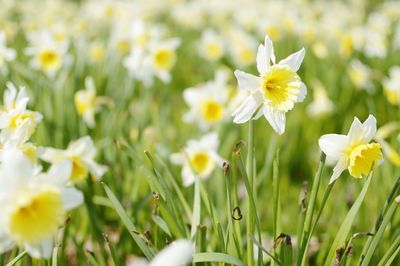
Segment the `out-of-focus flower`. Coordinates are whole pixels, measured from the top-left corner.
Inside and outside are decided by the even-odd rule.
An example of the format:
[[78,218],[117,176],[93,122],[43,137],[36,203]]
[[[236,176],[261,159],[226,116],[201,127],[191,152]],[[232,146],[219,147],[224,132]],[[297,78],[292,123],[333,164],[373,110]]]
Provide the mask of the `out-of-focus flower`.
[[106,51],[105,47],[103,43],[99,41],[95,41],[89,44],[89,60],[96,63],[98,62],[102,62],[104,59],[106,55]]
[[41,173],[36,176],[33,167],[29,161],[20,151],[14,150],[8,150],[3,152],[3,159],[0,168],[0,210],[2,214],[0,217],[0,252],[6,252],[16,245],[25,249],[32,257],[41,258],[46,258],[50,257],[53,247],[53,239],[59,227],[63,224],[65,216],[65,212],[80,205],[83,200],[82,193],[74,188],[65,186],[72,167],[68,163],[62,162],[51,167],[48,173]]
[[[237,77],[239,88],[248,92],[248,96],[233,114],[234,118],[234,123],[243,123],[251,119],[256,112],[254,119],[257,119],[263,115],[278,134],[283,134],[285,130],[286,112],[292,109],[295,103],[303,101],[307,93],[307,88],[296,73],[300,66],[303,60],[305,52],[304,48],[282,60],[276,64],[273,46],[271,40],[266,36],[264,45],[259,45],[257,56],[257,68],[260,76],[252,75],[239,70],[235,70],[235,76]],[[269,65],[271,60],[274,65]]]
[[372,70],[366,65],[364,64],[360,61],[356,59],[353,59],[350,64],[349,66],[348,73],[353,84],[359,89],[364,89],[368,91],[368,92],[372,92],[374,89],[374,87],[370,79],[372,74]]
[[390,68],[389,73],[389,77],[385,77],[382,82],[384,90],[385,95],[389,102],[394,105],[399,105],[400,103],[400,67],[398,66],[394,66]]
[[226,110],[228,97],[227,82],[227,78],[225,73],[222,69],[216,73],[215,80],[206,83],[194,88],[185,89],[183,95],[185,102],[189,105],[190,109],[184,116],[184,121],[190,123],[196,123],[201,129],[205,130],[214,125],[219,123],[226,118]]
[[30,56],[32,56],[32,60],[30,61],[30,65],[34,68],[44,71],[48,76],[53,77],[68,60],[67,51],[69,45],[67,41],[62,41],[60,42],[52,32],[46,30],[42,30],[37,32],[33,32],[28,35],[28,38],[30,46],[25,49],[25,53]]
[[333,112],[334,108],[334,104],[333,103],[328,97],[325,89],[322,84],[318,81],[314,81],[313,88],[314,86],[314,93],[313,91],[314,100],[308,105],[306,110],[308,114],[312,117],[322,117],[328,115]]
[[224,42],[222,38],[213,30],[209,29],[205,29],[207,30],[204,30],[200,39],[198,48],[199,50],[200,55],[206,59],[212,61],[216,61],[220,59],[224,54],[225,50]]
[[395,165],[399,167],[400,167],[400,156],[396,149],[392,147],[389,143],[385,141],[385,139],[395,132],[398,132],[400,128],[400,123],[396,122],[389,122],[378,129],[375,138],[376,141],[381,144],[384,155]]
[[184,147],[182,152],[178,153],[172,154],[170,158],[173,163],[183,165],[182,171],[183,183],[184,186],[191,186],[195,181],[195,177],[204,179],[208,178],[212,171],[218,166],[222,167],[223,160],[217,153],[217,149],[219,145],[219,141],[217,133],[209,133],[201,138],[200,140],[188,140],[186,147]]
[[29,110],[26,109],[29,99],[27,95],[24,87],[20,87],[19,92],[17,89],[11,82],[8,82],[6,91],[4,93],[3,106],[0,112],[0,129],[2,130],[0,134],[0,140],[3,144],[7,140],[11,138],[20,138],[24,141],[28,139],[32,135],[35,130],[38,123],[42,120],[42,116],[40,113]]
[[230,33],[229,45],[228,48],[232,57],[234,61],[238,66],[243,67],[253,64],[256,58],[256,53],[255,51],[257,44],[254,38],[250,35],[240,30],[234,29]]
[[44,148],[43,152],[39,157],[44,160],[53,164],[57,164],[63,161],[67,161],[71,166],[72,171],[68,179],[72,182],[78,182],[83,180],[87,177],[89,172],[92,176],[92,178],[97,179],[101,178],[108,169],[108,167],[99,164],[94,161],[97,151],[95,146],[93,142],[89,136],[85,136],[69,144],[67,150],[62,150],[51,148]]
[[364,123],[361,123],[359,119],[355,117],[353,122],[347,135],[331,134],[323,135],[319,140],[319,145],[321,149],[327,156],[327,160],[329,160],[337,162],[330,180],[330,184],[335,181],[345,169],[348,169],[351,176],[358,179],[368,175],[372,169],[372,167],[376,167],[382,160],[381,144],[377,143],[370,143],[376,134],[376,120],[374,116],[370,115]]
[[186,265],[192,261],[194,252],[193,243],[188,240],[183,239],[175,241],[162,250],[149,262],[144,259],[136,259],[132,261],[127,263],[127,266],[182,266]]
[[85,82],[85,89],[77,91],[74,98],[75,106],[78,113],[83,119],[86,123],[91,128],[95,126],[95,115],[99,108],[100,104],[108,104],[109,106],[113,106],[113,102],[109,99],[105,97],[100,97],[96,96],[96,90],[94,81],[92,77],[86,77]]
[[4,32],[0,31],[0,72],[4,75],[8,74],[8,70],[7,63],[11,62],[12,61],[16,58],[16,52],[14,49],[6,47],[6,36]]

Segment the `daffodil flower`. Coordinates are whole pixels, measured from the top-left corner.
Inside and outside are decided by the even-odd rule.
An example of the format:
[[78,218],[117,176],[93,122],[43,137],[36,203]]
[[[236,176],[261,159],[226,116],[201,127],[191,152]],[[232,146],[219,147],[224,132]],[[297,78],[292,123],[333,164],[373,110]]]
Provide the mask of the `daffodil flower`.
[[35,174],[34,168],[30,161],[18,150],[13,149],[2,152],[3,159],[0,169],[0,210],[1,214],[0,219],[0,253],[8,251],[16,245],[26,249],[29,254],[33,257],[40,258],[46,258],[50,257],[53,247],[53,239],[59,228],[64,222],[65,212],[80,205],[83,201],[83,196],[81,192],[72,187],[67,187],[66,184],[71,171],[71,165],[64,161],[52,166],[48,173]]
[[8,74],[8,69],[6,64],[9,62],[13,61],[16,57],[16,53],[15,49],[9,48],[6,45],[6,35],[4,32],[0,31],[0,73],[2,73],[4,75]]
[[217,153],[217,149],[219,144],[218,135],[215,133],[209,133],[201,138],[200,140],[189,140],[186,146],[181,153],[172,154],[170,158],[173,163],[183,165],[182,172],[183,182],[184,186],[189,186],[193,184],[196,177],[204,179],[208,178],[212,171],[215,169],[216,165],[222,166],[223,160]]
[[323,135],[319,140],[319,145],[321,149],[327,156],[327,160],[330,161],[337,162],[330,180],[330,183],[334,182],[341,174],[347,168],[351,176],[358,179],[368,175],[374,166],[375,168],[382,160],[381,144],[377,143],[370,143],[376,134],[376,118],[372,115],[369,116],[365,122],[361,123],[359,119],[355,117],[353,122],[347,135],[331,134]]
[[108,169],[108,167],[99,164],[94,161],[94,158],[97,152],[96,148],[93,142],[89,136],[85,136],[73,142],[71,142],[66,150],[62,150],[51,148],[43,148],[43,151],[40,157],[42,159],[53,164],[57,164],[63,161],[67,161],[71,165],[72,169],[69,179],[72,182],[78,182],[84,180],[88,175],[89,172],[95,180],[101,178]]
[[[234,119],[234,123],[244,123],[252,118],[257,119],[263,115],[278,134],[283,134],[285,130],[286,113],[293,108],[295,103],[303,101],[307,93],[307,88],[296,72],[297,72],[303,60],[305,53],[304,48],[282,60],[276,64],[272,41],[266,36],[264,45],[259,45],[257,56],[257,68],[260,76],[252,75],[239,70],[235,70],[235,75],[238,81],[239,88],[248,92],[248,96],[240,106],[233,113]],[[270,64],[271,60],[273,64]]]

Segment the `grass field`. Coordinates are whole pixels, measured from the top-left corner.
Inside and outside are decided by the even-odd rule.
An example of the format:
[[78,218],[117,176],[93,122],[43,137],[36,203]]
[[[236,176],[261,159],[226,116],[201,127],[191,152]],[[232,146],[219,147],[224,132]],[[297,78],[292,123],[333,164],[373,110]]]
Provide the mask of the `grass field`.
[[0,265],[128,265],[174,266],[186,265],[400,265],[400,218],[397,209],[400,199],[400,143],[400,2],[367,0],[350,1],[174,0],[118,1],[0,0],[0,85],[3,102],[0,114]]

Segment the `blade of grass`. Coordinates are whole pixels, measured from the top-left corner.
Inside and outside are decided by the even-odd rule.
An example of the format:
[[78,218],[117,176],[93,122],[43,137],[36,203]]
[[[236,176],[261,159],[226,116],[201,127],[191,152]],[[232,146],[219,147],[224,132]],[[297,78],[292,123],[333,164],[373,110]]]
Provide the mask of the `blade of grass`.
[[245,266],[244,263],[237,258],[227,254],[221,253],[207,252],[203,252],[205,253],[198,253],[194,254],[193,259],[193,263],[206,262],[215,262],[226,263],[238,266]]
[[6,266],[12,266],[14,265],[22,259],[27,253],[27,251],[22,251],[24,252],[19,253],[15,258],[6,264]]

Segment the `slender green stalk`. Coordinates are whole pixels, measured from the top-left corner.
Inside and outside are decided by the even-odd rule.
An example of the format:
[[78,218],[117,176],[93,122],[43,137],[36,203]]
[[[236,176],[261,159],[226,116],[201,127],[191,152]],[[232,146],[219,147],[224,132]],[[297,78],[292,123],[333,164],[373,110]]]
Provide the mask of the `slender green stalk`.
[[[254,194],[254,175],[253,177],[254,169],[254,121],[250,119],[248,126],[248,141],[247,143],[248,147],[246,165],[246,171],[248,178],[251,192],[248,192]],[[248,265],[254,265],[254,246],[253,242],[254,230],[254,209],[250,199],[249,198],[248,202],[247,227],[246,225],[247,241],[247,261]]]
[[197,230],[197,229],[200,224],[201,201],[200,188],[200,181],[199,177],[196,176],[195,180],[194,191],[193,213],[192,219],[191,230],[191,237],[192,239],[195,237]]
[[297,265],[302,265],[305,259],[310,237],[312,221],[318,192],[319,188],[324,167],[325,161],[326,156],[322,153],[320,157],[318,168],[316,175],[314,179],[312,188],[309,201],[306,212],[303,228],[301,231],[301,238],[299,252],[297,259]]

